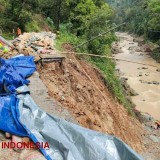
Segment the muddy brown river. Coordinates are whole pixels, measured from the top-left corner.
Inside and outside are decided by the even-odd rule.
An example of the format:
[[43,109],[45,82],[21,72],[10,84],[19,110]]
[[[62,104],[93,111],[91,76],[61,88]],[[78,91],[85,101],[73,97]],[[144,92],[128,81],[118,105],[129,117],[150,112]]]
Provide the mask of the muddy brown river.
[[[120,40],[117,45],[120,50],[121,53],[115,54],[115,58],[118,58],[130,61],[135,61],[139,63],[148,64],[150,65],[145,65],[127,62],[121,61],[117,61],[117,63],[116,68],[120,70],[121,75],[120,76],[128,79],[127,82],[129,85],[138,95],[134,96],[131,97],[133,102],[136,106],[136,109],[142,112],[148,113],[149,114],[155,118],[155,119],[160,120],[160,72],[156,70],[160,67],[160,63],[158,63],[150,57],[148,53],[143,51],[142,50],[138,45],[138,43],[133,41],[134,39],[132,36],[126,33],[116,33]],[[155,66],[157,67],[152,67]]]

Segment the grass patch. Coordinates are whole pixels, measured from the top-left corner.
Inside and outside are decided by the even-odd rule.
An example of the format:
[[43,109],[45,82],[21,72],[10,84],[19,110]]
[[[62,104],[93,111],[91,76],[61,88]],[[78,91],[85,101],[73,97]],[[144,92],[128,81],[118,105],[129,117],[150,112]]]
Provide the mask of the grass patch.
[[40,29],[38,22],[33,20],[33,21],[27,23],[25,27],[26,31],[29,32],[34,32],[32,31],[36,32],[40,32],[41,31],[41,27]]
[[25,26],[25,31],[28,32],[34,32],[49,31],[54,31],[55,29],[55,27],[52,21],[49,17],[47,18],[46,18],[39,14],[34,14],[32,17],[31,21],[28,22]]
[[5,35],[5,33],[1,35],[4,39],[9,40],[13,40],[14,38],[13,39],[13,34],[8,34],[6,33]]
[[[56,49],[62,51],[62,45],[68,43],[72,45],[73,46],[77,46],[77,45],[82,43],[86,40],[84,38],[80,38],[71,33],[67,30],[67,26],[65,25],[61,25],[60,28],[60,32],[58,36],[57,35],[56,45]],[[79,48],[75,50],[78,52],[83,51],[86,51],[86,49],[84,45],[83,48]]]

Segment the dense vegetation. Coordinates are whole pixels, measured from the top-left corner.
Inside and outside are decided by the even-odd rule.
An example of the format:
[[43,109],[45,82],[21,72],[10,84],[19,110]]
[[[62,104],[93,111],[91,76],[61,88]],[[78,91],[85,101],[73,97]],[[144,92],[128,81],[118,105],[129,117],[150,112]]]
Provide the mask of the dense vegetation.
[[116,20],[115,18],[116,23],[119,23],[126,22],[126,25],[123,29],[139,35],[144,35],[146,39],[147,38],[154,41],[159,41],[160,39],[160,0],[105,0],[109,3],[114,7],[117,13]]
[[116,14],[117,12],[115,19],[115,23],[120,24],[118,23],[126,22],[126,26],[124,26],[120,29],[123,31],[128,31],[135,34],[144,36],[145,40],[154,42],[155,43],[159,45],[159,48],[156,48],[151,55],[152,55],[153,58],[159,62],[160,62],[160,15],[160,0],[106,0],[115,10]]

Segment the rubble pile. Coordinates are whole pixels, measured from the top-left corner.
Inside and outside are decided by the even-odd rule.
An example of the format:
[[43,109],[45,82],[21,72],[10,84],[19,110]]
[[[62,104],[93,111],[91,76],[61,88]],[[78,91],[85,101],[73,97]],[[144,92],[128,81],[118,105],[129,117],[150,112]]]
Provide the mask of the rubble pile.
[[35,57],[35,61],[36,60],[40,59],[40,54],[55,54],[55,47],[54,49],[56,34],[49,32],[43,32],[37,33],[33,32],[31,33],[25,33],[22,35],[13,40],[12,44],[13,44],[11,51],[6,54],[3,54],[2,58],[6,58],[6,59],[10,58],[19,54],[23,54],[27,56],[30,55]]

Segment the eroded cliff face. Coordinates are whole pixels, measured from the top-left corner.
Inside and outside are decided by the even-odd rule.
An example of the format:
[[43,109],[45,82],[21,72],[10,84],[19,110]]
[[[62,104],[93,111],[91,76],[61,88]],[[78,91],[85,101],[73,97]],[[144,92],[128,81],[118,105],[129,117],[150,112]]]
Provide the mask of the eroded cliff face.
[[84,127],[103,132],[107,134],[111,134],[116,136],[122,139],[134,149],[140,153],[143,149],[143,145],[142,141],[143,137],[143,130],[141,124],[134,118],[128,114],[125,108],[116,101],[106,87],[104,79],[101,73],[96,69],[85,61],[79,60],[73,55],[70,54],[62,64],[58,63],[53,63],[43,64],[43,67],[39,67],[40,76],[43,81],[47,87],[49,91],[49,95],[54,98],[61,103],[64,107],[68,109],[78,122]]

